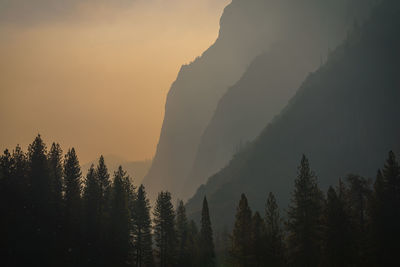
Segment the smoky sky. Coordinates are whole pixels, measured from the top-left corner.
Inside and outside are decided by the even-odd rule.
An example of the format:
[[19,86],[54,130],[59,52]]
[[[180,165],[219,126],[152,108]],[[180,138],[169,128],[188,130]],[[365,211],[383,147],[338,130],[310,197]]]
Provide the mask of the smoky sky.
[[54,22],[55,21],[76,19],[79,14],[78,7],[84,5],[91,6],[96,6],[100,5],[111,8],[129,8],[136,0],[115,0],[111,1],[107,0],[0,0],[0,23],[4,23],[20,25],[34,25],[40,23]]
[[113,154],[130,161],[153,158],[163,119],[166,95],[181,66],[192,61],[214,42],[218,34],[220,17],[229,0],[34,0],[0,0],[0,150],[11,149],[19,143],[25,150],[36,134],[41,134],[48,145],[53,141],[60,142],[64,150],[75,147],[82,162],[90,161],[102,154],[106,155]]

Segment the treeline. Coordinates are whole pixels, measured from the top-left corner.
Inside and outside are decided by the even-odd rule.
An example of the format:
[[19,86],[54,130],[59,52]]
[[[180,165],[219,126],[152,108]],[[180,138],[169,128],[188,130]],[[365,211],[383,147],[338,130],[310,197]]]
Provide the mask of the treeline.
[[353,174],[349,175],[335,187],[329,187],[326,195],[318,186],[317,177],[313,172],[306,157],[302,156],[290,205],[287,211],[281,215],[273,193],[269,193],[263,214],[251,211],[246,196],[242,195],[237,207],[235,224],[231,232],[226,231],[216,234],[215,248],[207,201],[204,197],[199,230],[194,221],[187,219],[184,203],[180,200],[175,210],[169,192],[160,192],[152,210],[143,185],[136,188],[121,166],[111,178],[102,155],[96,167],[92,165],[83,178],[75,150],[70,148],[64,156],[59,144],[53,143],[49,152],[39,134],[29,146],[26,154],[18,145],[12,152],[5,150],[0,159],[0,190],[2,263],[6,266],[86,266],[191,267],[235,266],[242,267],[278,266],[391,266],[397,262],[398,243],[400,239],[400,169],[394,153],[390,151],[384,167],[378,171],[375,181]]
[[400,172],[399,165],[393,152],[389,152],[388,158],[382,169],[378,171],[375,181],[353,174],[348,175],[344,181],[339,180],[337,187],[330,187],[325,195],[318,186],[316,175],[311,171],[308,159],[303,155],[299,168],[291,201],[284,220],[280,213],[274,195],[270,192],[267,198],[263,217],[259,212],[252,213],[245,195],[243,193],[237,207],[235,224],[231,235],[224,235],[228,245],[223,253],[225,266],[330,266],[397,266],[399,262],[397,253],[399,249],[400,231]]
[[215,258],[210,218],[206,198],[204,201],[200,231],[194,222],[187,219],[184,205],[181,200],[175,212],[169,191],[159,193],[152,215],[144,186],[135,187],[121,166],[111,178],[102,155],[96,167],[92,165],[83,178],[76,151],[72,148],[64,155],[59,144],[53,143],[49,152],[39,134],[28,148],[27,154],[18,146],[11,152],[6,149],[0,159],[0,203],[2,223],[1,232],[1,261],[3,266],[129,266],[146,267],[159,266],[163,267],[178,266],[214,266]]

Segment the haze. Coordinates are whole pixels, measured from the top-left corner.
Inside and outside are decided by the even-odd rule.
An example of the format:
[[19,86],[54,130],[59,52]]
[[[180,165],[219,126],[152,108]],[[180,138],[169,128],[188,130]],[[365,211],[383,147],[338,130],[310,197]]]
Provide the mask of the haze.
[[47,143],[58,140],[65,150],[72,146],[78,148],[78,156],[83,163],[103,154],[115,154],[130,160],[139,160],[153,157],[164,113],[165,97],[182,64],[188,63],[201,54],[218,36],[219,18],[229,0],[124,0],[118,1],[90,0],[82,1],[18,0],[12,1],[0,0],[0,149],[12,148],[18,143],[25,149],[37,133],[41,133]]

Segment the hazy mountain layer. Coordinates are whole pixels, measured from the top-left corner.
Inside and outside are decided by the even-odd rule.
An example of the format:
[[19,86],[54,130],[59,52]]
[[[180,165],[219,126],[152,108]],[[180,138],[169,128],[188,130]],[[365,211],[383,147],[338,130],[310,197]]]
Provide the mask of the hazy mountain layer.
[[369,21],[361,28],[356,28],[343,44],[330,54],[326,63],[314,73],[310,74],[286,107],[263,131],[259,137],[231,160],[228,166],[210,178],[205,186],[201,186],[195,195],[187,204],[187,211],[197,218],[202,198],[206,195],[210,203],[212,220],[215,226],[229,225],[233,220],[233,212],[241,192],[246,193],[251,204],[262,212],[269,190],[275,193],[281,206],[286,209],[302,153],[309,157],[312,169],[318,174],[320,184],[325,190],[328,185],[336,184],[337,179],[351,172],[374,178],[378,167],[383,165],[382,160],[389,150],[400,151],[400,104],[400,78],[398,64],[400,60],[400,2],[393,0],[386,0],[376,10]]
[[184,178],[188,175],[202,134],[214,111],[218,101],[228,88],[238,80],[252,59],[268,47],[272,40],[276,40],[279,33],[274,24],[279,18],[276,13],[270,12],[268,3],[275,1],[255,0],[235,0],[226,7],[220,21],[220,30],[218,38],[212,46],[193,62],[182,67],[176,80],[172,85],[167,97],[164,120],[156,153],[150,171],[143,181],[149,190],[149,196],[153,197],[161,190],[168,190],[175,194],[181,188]]
[[280,112],[309,73],[319,67],[326,58],[329,50],[337,45],[345,38],[346,34],[356,21],[362,20],[366,17],[372,1],[362,1],[325,1],[324,2],[308,1],[300,3],[291,1],[283,1],[277,10],[278,13],[291,14],[286,18],[288,27],[284,29],[286,35],[268,48],[267,52],[255,59],[238,82],[227,91],[218,104],[216,110],[201,139],[193,165],[182,189],[181,196],[186,197],[191,197],[199,185],[205,182],[207,178],[218,171],[226,165],[237,150],[247,142],[252,141],[272,118]]
[[226,7],[221,18],[219,36],[215,43],[200,57],[190,64],[182,67],[167,96],[165,115],[156,154],[149,172],[143,181],[152,191],[148,193],[152,198],[159,190],[169,190],[177,197],[181,197],[178,193],[190,173],[201,138],[205,129],[212,117],[218,102],[229,86],[236,83],[254,58],[263,52],[269,50],[272,45],[278,45],[284,40],[291,40],[296,42],[303,43],[304,39],[319,36],[322,30],[330,33],[325,35],[324,44],[314,51],[316,55],[326,54],[327,47],[336,43],[346,22],[349,3],[358,2],[360,0],[330,0],[326,1],[314,0],[297,1],[293,0],[235,0]]

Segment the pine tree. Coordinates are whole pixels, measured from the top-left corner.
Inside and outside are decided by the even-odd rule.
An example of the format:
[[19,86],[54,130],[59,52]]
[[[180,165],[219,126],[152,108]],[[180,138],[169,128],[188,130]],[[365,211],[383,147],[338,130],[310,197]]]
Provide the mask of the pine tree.
[[31,210],[27,209],[32,202],[28,197],[28,164],[26,155],[18,144],[12,154],[6,149],[0,159],[0,208],[2,216],[2,226],[0,232],[1,237],[0,245],[3,249],[2,263],[6,265],[24,265],[33,259],[26,259],[25,255],[29,255],[32,250],[29,246],[32,238],[32,233],[36,229],[32,228]]
[[187,265],[190,266],[199,266],[200,259],[199,250],[199,241],[200,237],[199,236],[199,232],[196,224],[192,219],[188,224],[188,228],[187,247],[188,257],[191,259],[189,264]]
[[232,238],[232,245],[230,253],[233,266],[244,267],[248,266],[252,266],[253,261],[251,253],[251,245],[252,241],[251,237],[252,217],[252,213],[247,200],[245,194],[241,194],[241,199],[237,208],[235,221]]
[[350,215],[356,248],[355,252],[358,254],[357,257],[360,261],[356,264],[362,265],[366,264],[369,252],[368,251],[368,237],[367,233],[368,219],[367,204],[369,199],[371,195],[370,182],[366,179],[358,175],[350,174],[346,177],[349,184],[348,196],[349,198],[349,205]]
[[125,180],[127,176],[125,172],[120,165],[118,169],[114,174],[114,179],[112,188],[111,203],[111,215],[110,228],[111,244],[112,244],[109,256],[108,263],[114,266],[128,266],[128,258],[130,247],[130,214],[128,204],[128,199],[127,190],[125,186]]
[[384,178],[382,174],[381,170],[378,170],[376,178],[374,185],[374,189],[368,205],[369,209],[369,214],[371,218],[371,226],[370,249],[373,253],[371,262],[374,262],[377,266],[384,265],[384,261],[387,257],[385,255],[386,252],[385,247],[385,218],[385,214],[387,214],[387,209],[385,205],[385,185]]
[[149,200],[147,199],[145,189],[142,184],[138,189],[136,198],[134,206],[135,211],[133,217],[133,241],[135,252],[134,262],[134,266],[139,267],[150,267],[154,266],[154,263],[152,249],[152,235],[151,230],[150,207]]
[[201,266],[208,267],[215,266],[215,253],[213,239],[213,235],[210,217],[209,212],[208,203],[206,197],[204,197],[202,210],[201,217],[200,242],[200,254]]
[[[107,257],[107,253],[111,248],[110,223],[111,218],[110,217],[111,187],[110,175],[104,160],[104,157],[101,155],[99,159],[98,164],[95,170],[95,173],[99,184],[100,196],[99,214],[100,218],[100,237],[101,257]],[[108,261],[105,258],[104,261]]]
[[62,150],[59,144],[53,143],[49,152],[48,158],[49,164],[51,181],[52,185],[52,196],[53,194],[52,200],[54,204],[54,207],[58,216],[61,217],[62,215],[60,212],[62,208],[63,204],[63,177],[62,154]]
[[127,203],[130,217],[129,220],[129,227],[130,245],[128,259],[129,266],[133,264],[135,260],[135,253],[133,236],[135,229],[134,230],[135,225],[133,224],[133,220],[135,216],[136,211],[135,210],[135,205],[137,197],[136,190],[136,188],[131,181],[129,175],[125,175],[125,176],[122,181],[123,183],[124,188],[126,192],[127,199]]
[[67,152],[64,161],[64,170],[65,192],[65,216],[66,234],[68,253],[67,257],[69,263],[75,265],[79,263],[81,248],[81,224],[82,222],[81,217],[82,213],[81,192],[81,171],[76,153],[74,147]]
[[175,214],[171,200],[171,194],[168,192],[160,192],[157,198],[156,203],[153,214],[154,216],[154,233],[156,245],[156,254],[157,262],[158,266],[163,267],[170,267],[175,266],[176,254],[176,243],[177,245],[175,226]]
[[90,264],[96,262],[96,256],[99,252],[99,234],[101,230],[100,225],[100,187],[99,182],[97,178],[93,164],[92,164],[89,169],[86,176],[84,189],[83,192],[83,197],[85,225],[86,242],[87,246],[88,257],[87,264]]
[[385,189],[388,200],[393,205],[392,209],[394,209],[399,205],[400,197],[400,169],[399,164],[396,159],[396,157],[393,151],[390,151],[387,159],[383,169],[382,170],[383,175],[385,183]]
[[179,201],[178,207],[176,213],[176,221],[177,239],[178,243],[177,248],[177,262],[176,266],[179,266],[186,267],[190,265],[190,260],[188,250],[188,232],[189,228],[185,209],[183,202],[184,201]]
[[111,195],[111,187],[110,175],[104,160],[104,157],[101,155],[99,159],[96,171],[97,180],[99,181],[100,191],[101,200],[100,207],[100,212],[102,216],[107,218],[109,214],[109,203]]
[[351,204],[351,209],[353,220],[356,226],[359,230],[361,235],[366,232],[367,214],[367,201],[370,196],[371,192],[369,181],[363,177],[358,175],[350,174],[346,177],[349,184],[349,195]]
[[353,242],[351,222],[350,221],[350,217],[346,209],[346,204],[344,196],[343,187],[341,181],[337,192],[330,186],[327,193],[327,200],[324,217],[324,259],[324,266],[330,266],[334,267],[345,266],[351,266],[353,261],[352,257],[355,253],[352,242]]
[[46,146],[40,136],[39,134],[28,148],[29,179],[29,183],[31,195],[31,199],[32,211],[36,219],[37,227],[41,227],[45,225],[50,220],[51,212],[51,208],[50,204],[52,199],[51,180],[49,173],[49,168],[46,154],[47,154]]
[[28,209],[31,215],[31,219],[32,231],[29,233],[34,235],[28,240],[35,243],[27,244],[29,246],[33,246],[32,253],[38,262],[49,262],[50,258],[43,251],[52,251],[53,245],[53,231],[54,221],[52,205],[52,186],[47,157],[47,151],[46,146],[39,134],[28,148],[28,176],[29,188],[28,192],[29,204]]
[[372,236],[375,246],[374,250],[375,252],[377,265],[389,265],[397,260],[398,241],[400,238],[400,231],[399,227],[400,223],[400,168],[394,153],[390,151],[382,172],[379,171],[375,182],[372,200],[370,206],[371,212]]
[[[252,241],[251,246],[251,252],[253,260],[253,266],[257,267],[261,267],[266,265],[265,254],[266,245],[265,238],[265,224],[259,213],[260,212],[255,212],[252,218],[251,233],[251,237]],[[270,264],[270,262],[267,263]]]
[[265,218],[266,228],[265,232],[266,244],[266,262],[271,266],[284,266],[284,248],[283,239],[282,220],[280,216],[278,206],[275,197],[271,191],[268,196],[266,205],[265,210]]
[[321,239],[322,233],[321,224],[323,201],[323,196],[317,184],[317,179],[313,172],[310,169],[308,159],[303,155],[298,171],[298,175],[295,181],[295,188],[288,213],[288,220],[287,224],[289,232],[288,240],[289,242],[289,246],[290,260],[292,264],[300,266],[317,266],[319,263],[319,256],[321,252]]

